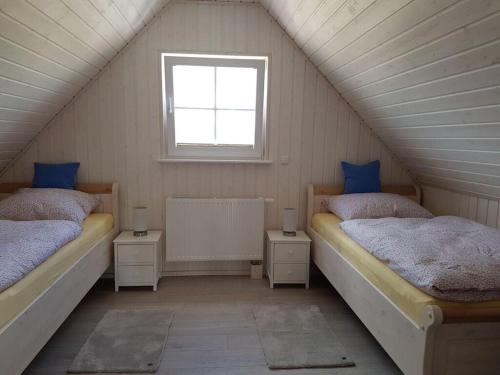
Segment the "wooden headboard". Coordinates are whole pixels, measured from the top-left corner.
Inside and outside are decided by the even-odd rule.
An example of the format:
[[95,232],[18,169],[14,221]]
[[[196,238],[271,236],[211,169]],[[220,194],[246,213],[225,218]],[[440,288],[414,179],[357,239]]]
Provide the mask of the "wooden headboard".
[[[312,218],[315,213],[328,212],[328,204],[327,200],[330,196],[343,194],[344,189],[343,185],[316,185],[310,184],[308,188],[307,225],[308,230],[310,226]],[[382,192],[402,195],[411,199],[420,204],[421,202],[421,188],[415,185],[388,185],[386,186],[382,186]]]
[[[119,217],[118,194],[118,183],[89,183],[85,184],[77,184],[75,189],[89,194],[96,195],[101,202],[94,212],[104,212],[113,214],[114,220],[114,227],[119,229]],[[14,193],[21,188],[27,188],[31,187],[31,183],[0,183],[0,200]]]

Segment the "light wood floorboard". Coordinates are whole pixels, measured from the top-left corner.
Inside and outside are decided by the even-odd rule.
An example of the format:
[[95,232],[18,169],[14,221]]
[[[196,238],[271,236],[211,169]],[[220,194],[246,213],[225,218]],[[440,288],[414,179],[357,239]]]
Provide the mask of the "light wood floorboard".
[[[267,280],[251,280],[247,277],[212,276],[208,277],[177,277],[163,278],[156,293],[146,288],[126,288],[115,294],[111,280],[102,280],[94,287],[47,344],[25,372],[26,375],[63,375],[82,345],[106,312],[111,309],[129,309],[159,307],[172,309],[175,313],[158,375],[263,375],[267,374],[302,375],[347,375],[400,374],[398,369],[331,286],[320,276],[315,277],[309,290],[292,286],[269,289]],[[270,304],[317,305],[357,366],[350,368],[271,371],[267,369],[251,311],[254,306]]]

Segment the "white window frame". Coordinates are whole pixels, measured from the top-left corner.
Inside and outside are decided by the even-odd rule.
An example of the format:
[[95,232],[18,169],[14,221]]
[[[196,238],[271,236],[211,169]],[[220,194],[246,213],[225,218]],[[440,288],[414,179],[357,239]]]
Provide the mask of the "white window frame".
[[[211,54],[171,53],[161,52],[162,81],[163,135],[164,151],[162,157],[167,160],[183,159],[206,160],[240,160],[244,161],[259,160],[266,160],[266,129],[268,65],[268,56],[254,56]],[[173,65],[188,65],[234,67],[249,67],[257,69],[256,101],[255,114],[255,142],[254,146],[240,145],[213,145],[177,144],[175,140],[175,115],[174,110],[175,106],[173,92]]]

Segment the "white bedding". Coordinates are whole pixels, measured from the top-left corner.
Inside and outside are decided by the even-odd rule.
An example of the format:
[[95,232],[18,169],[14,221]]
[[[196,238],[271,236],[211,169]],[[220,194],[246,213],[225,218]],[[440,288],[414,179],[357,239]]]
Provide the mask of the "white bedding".
[[342,222],[340,226],[348,235],[402,277],[423,291],[435,297],[446,300],[466,302],[500,299],[500,231],[464,218],[448,216],[442,216],[431,219],[415,218],[391,218],[351,220]]
[[19,221],[0,220],[0,292],[14,284],[43,262],[50,256],[67,243],[74,239],[81,233],[82,229],[79,225],[71,221],[59,220]]

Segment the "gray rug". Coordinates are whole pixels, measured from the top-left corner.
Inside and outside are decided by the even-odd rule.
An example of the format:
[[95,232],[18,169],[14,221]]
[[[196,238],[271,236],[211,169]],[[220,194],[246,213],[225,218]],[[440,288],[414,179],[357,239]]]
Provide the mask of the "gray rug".
[[281,305],[283,306],[269,306],[256,308],[253,312],[256,320],[260,339],[266,359],[267,364],[270,369],[319,368],[346,367],[355,365],[350,359],[341,344],[331,329],[317,306],[299,307]]
[[83,346],[68,370],[71,373],[85,373],[108,372],[121,373],[132,372],[136,373],[147,372],[155,372],[159,366],[162,356],[173,314],[170,310],[156,309],[154,310],[111,310],[107,312]]

